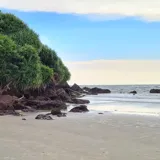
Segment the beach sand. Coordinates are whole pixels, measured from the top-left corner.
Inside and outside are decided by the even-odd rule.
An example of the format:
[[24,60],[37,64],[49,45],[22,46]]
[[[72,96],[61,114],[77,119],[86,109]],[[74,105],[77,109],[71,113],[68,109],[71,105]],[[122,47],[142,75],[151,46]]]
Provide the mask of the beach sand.
[[35,114],[26,116],[27,121],[21,121],[22,117],[5,116],[0,118],[0,160],[160,160],[160,118],[158,117],[141,116],[135,115],[112,114],[107,112],[101,116],[96,113],[78,114],[70,114],[65,118],[56,118],[52,121],[39,120],[35,120]]

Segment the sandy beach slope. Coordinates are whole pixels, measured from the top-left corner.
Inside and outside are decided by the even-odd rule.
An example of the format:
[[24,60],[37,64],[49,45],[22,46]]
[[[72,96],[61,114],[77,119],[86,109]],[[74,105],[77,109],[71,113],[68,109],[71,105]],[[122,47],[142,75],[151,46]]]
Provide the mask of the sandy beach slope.
[[0,118],[0,160],[129,160],[160,160],[160,117],[153,117],[130,115],[115,115],[107,113],[103,115],[92,114],[71,114],[66,118],[56,118],[54,121],[34,120],[35,114],[26,116],[27,121],[22,121],[21,117],[5,116]]

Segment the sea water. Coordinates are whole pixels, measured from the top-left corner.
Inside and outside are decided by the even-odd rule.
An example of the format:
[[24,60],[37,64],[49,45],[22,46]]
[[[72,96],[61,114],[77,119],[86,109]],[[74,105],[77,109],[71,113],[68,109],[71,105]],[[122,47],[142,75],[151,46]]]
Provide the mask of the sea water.
[[[111,90],[111,94],[110,94],[88,95],[83,98],[86,99],[90,100],[90,105],[89,103],[88,108],[92,111],[106,111],[116,113],[135,114],[147,115],[151,115],[160,116],[160,94],[155,94],[149,93],[150,89],[160,89],[160,85],[104,85],[102,86],[86,86],[89,87],[99,87],[105,89],[109,89]],[[138,91],[136,95],[130,94],[129,93],[129,92],[134,90]]]

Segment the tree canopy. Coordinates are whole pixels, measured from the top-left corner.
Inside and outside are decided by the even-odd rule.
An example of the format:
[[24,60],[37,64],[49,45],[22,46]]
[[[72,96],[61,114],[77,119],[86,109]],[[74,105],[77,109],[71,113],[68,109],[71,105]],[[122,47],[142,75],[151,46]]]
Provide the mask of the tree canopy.
[[23,90],[31,88],[37,88],[46,85],[52,81],[55,74],[59,76],[59,83],[68,81],[71,75],[67,67],[63,63],[61,59],[58,56],[56,52],[47,46],[42,44],[37,33],[36,33],[31,29],[21,20],[15,16],[11,14],[5,13],[0,12],[0,85],[4,86],[10,83],[11,87],[15,88],[19,90]]

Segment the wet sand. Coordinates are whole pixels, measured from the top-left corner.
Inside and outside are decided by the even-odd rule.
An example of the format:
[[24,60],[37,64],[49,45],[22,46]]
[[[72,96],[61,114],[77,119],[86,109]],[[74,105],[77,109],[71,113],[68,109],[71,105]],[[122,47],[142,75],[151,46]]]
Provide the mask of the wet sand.
[[101,115],[88,113],[86,114],[69,114],[67,118],[56,118],[52,121],[39,120],[35,120],[35,114],[26,116],[27,121],[21,121],[22,117],[5,116],[0,118],[0,160],[129,160],[160,160],[160,117],[139,116],[133,115],[118,115],[107,113]]

